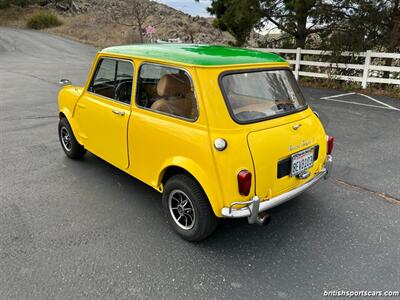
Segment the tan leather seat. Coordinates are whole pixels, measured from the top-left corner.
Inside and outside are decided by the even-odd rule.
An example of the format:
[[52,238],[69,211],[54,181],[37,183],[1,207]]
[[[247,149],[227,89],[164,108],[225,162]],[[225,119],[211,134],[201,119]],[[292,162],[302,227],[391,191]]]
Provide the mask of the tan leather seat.
[[243,106],[233,109],[233,111],[235,115],[241,112],[250,111],[263,112],[265,113],[271,110],[271,109],[274,105],[275,104],[271,101],[268,101],[268,102],[256,104],[251,104]]
[[151,109],[188,118],[193,118],[196,111],[196,104],[194,94],[191,90],[191,86],[189,78],[183,74],[169,74],[162,76],[157,85],[157,95],[162,98],[158,100],[152,104]]
[[186,75],[176,74],[167,74],[162,76],[159,81],[157,85],[157,92],[160,97],[174,97],[183,96],[190,91],[190,83],[189,79]]

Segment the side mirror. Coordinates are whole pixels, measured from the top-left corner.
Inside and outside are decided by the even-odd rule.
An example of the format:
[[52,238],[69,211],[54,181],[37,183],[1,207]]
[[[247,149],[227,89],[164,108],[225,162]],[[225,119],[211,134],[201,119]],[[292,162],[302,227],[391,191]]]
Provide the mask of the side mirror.
[[61,79],[59,82],[60,86],[64,87],[62,86],[72,85],[71,81],[67,79]]

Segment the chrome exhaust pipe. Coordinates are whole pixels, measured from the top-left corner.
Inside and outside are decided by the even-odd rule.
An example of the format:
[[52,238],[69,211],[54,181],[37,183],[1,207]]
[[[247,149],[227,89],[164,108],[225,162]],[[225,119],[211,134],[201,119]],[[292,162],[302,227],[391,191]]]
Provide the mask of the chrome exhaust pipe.
[[269,224],[271,220],[271,216],[265,211],[260,213],[257,216],[256,221],[255,223],[259,225],[265,225]]
[[[249,225],[250,224],[256,224],[261,225],[268,224],[270,221],[270,216],[266,211],[260,212],[259,213],[260,200],[258,196],[254,196],[252,199],[252,202],[249,207],[248,207],[251,212],[251,214],[248,218]],[[266,223],[264,222],[269,221]]]

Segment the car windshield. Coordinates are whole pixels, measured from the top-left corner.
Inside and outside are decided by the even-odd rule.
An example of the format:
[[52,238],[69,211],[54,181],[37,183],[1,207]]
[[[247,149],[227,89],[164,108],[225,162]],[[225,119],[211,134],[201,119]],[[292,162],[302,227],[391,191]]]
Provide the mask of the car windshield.
[[260,71],[250,71],[234,73],[230,73],[223,75],[221,82],[225,98],[231,112],[232,117],[237,121],[241,123],[248,123],[265,119],[298,111],[305,107],[306,103],[304,98],[291,71],[287,70],[262,70]]

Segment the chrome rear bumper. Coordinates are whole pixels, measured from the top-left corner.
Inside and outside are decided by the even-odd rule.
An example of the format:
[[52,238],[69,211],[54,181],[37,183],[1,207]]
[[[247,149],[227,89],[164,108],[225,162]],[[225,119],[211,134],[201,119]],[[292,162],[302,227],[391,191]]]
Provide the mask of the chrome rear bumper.
[[[325,167],[319,172],[310,180],[304,184],[298,187],[283,194],[277,196],[268,200],[261,202],[257,195],[253,197],[250,201],[244,202],[236,202],[232,203],[230,207],[224,207],[222,210],[222,216],[230,218],[237,218],[248,217],[249,224],[257,223],[259,213],[263,212],[288,201],[289,200],[297,196],[309,188],[323,178],[326,179],[330,176],[332,168],[333,162],[332,156],[328,155],[326,160]],[[233,208],[239,205],[249,205],[238,209]]]

